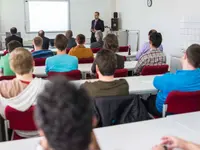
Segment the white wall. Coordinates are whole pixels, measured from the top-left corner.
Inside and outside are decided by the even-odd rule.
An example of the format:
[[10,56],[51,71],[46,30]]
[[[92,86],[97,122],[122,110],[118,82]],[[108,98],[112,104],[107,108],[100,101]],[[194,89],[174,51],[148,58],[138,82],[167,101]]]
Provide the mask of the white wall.
[[163,34],[163,39],[164,51],[168,54],[172,54],[176,53],[181,49],[180,36],[180,21],[183,15],[184,16],[197,16],[200,14],[200,10],[199,8],[200,4],[200,0],[153,0],[153,5],[151,8],[147,7],[147,0],[117,0],[116,5],[116,10],[121,13],[120,14],[122,22],[122,28],[125,29],[138,29],[141,31],[140,44],[141,44],[148,40],[148,31],[153,28],[156,29]]
[[[93,15],[95,11],[99,11],[101,13],[101,17],[105,22],[106,25],[110,25],[110,19],[113,11],[115,11],[116,5],[115,0],[72,0],[70,1],[71,11],[71,28],[74,32],[75,35],[79,33],[84,33],[89,39],[90,35],[90,30],[91,20],[93,19]],[[11,27],[16,26],[21,33],[22,33],[22,37],[26,40],[32,40],[32,38],[36,35],[34,34],[28,34],[25,32],[24,13],[25,15],[24,8],[24,0],[0,0],[0,33],[4,33],[10,29]],[[48,34],[47,36],[51,37],[49,38],[54,38],[56,34]],[[56,18],[51,18],[54,19],[56,22]]]

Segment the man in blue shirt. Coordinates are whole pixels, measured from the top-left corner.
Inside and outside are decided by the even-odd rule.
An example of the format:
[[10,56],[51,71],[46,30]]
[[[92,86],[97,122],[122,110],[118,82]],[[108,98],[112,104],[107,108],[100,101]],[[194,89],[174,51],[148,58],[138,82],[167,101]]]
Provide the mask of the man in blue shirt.
[[153,83],[155,87],[159,91],[156,98],[156,96],[151,96],[145,103],[146,106],[149,112],[153,115],[157,116],[161,116],[162,114],[163,104],[164,104],[169,93],[173,91],[190,92],[195,91],[199,91],[200,89],[200,45],[196,44],[192,44],[186,51],[183,57],[182,58],[182,64],[183,70],[180,70],[175,73],[176,74],[168,73],[164,75],[155,77]]
[[46,50],[42,49],[43,41],[43,39],[42,38],[38,36],[39,37],[36,37],[33,39],[34,51],[32,54],[32,55],[34,59],[37,58],[45,58],[53,56],[53,52],[49,50]]
[[75,56],[71,56],[66,54],[66,50],[68,41],[66,37],[64,35],[60,34],[56,36],[55,42],[55,46],[57,49],[57,55],[52,57],[47,58],[46,61],[46,73],[51,72],[68,72],[79,69],[78,68],[78,60]]

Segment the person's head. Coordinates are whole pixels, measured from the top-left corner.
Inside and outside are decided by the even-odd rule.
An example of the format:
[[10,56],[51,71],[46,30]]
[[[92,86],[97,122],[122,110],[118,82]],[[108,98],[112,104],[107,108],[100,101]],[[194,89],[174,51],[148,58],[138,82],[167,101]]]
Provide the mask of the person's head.
[[31,53],[27,50],[23,48],[17,48],[13,51],[12,51],[9,58],[10,64],[11,69],[17,74],[15,75],[22,75],[20,76],[27,74],[32,74],[34,63],[33,57]]
[[86,40],[85,36],[83,34],[79,34],[78,36],[77,34],[76,41],[79,45],[81,45],[85,44],[85,40]]
[[65,36],[62,34],[58,34],[55,39],[54,42],[55,42],[55,46],[58,50],[63,51],[65,51],[67,47],[68,40],[67,40],[66,36]]
[[10,53],[15,49],[19,47],[22,47],[22,44],[20,42],[13,40],[14,41],[10,41],[7,45],[9,53]]
[[161,33],[155,32],[154,32],[150,35],[149,40],[151,49],[152,48],[159,48],[162,42],[162,37]]
[[40,36],[38,36],[33,39],[33,43],[35,50],[42,50],[43,40]]
[[78,150],[82,149],[87,150],[91,140],[92,126],[92,106],[91,101],[86,91],[82,88],[78,88],[74,85],[72,83],[68,82],[66,78],[62,77],[57,77],[50,82],[46,84],[44,89],[41,93],[37,98],[38,101],[35,112],[35,116],[37,127],[38,125],[40,135],[45,137],[47,141],[49,148],[55,150]]
[[45,32],[42,30],[41,29],[38,33],[38,37],[39,36],[43,38],[45,36]]
[[97,32],[96,30],[95,37],[97,41],[102,41],[103,37],[103,35],[102,31],[98,30]]
[[69,39],[73,37],[73,33],[72,30],[69,30],[65,32],[65,37],[66,35],[67,39]]
[[98,20],[100,15],[100,13],[99,12],[95,12],[94,15],[95,19]]
[[114,75],[117,65],[116,55],[110,50],[106,49],[102,49],[102,50],[98,52],[95,59],[96,67],[96,71],[99,76],[99,80],[100,79],[104,76],[114,76]]
[[158,32],[154,29],[153,29],[149,31],[148,36],[149,36],[153,33]]
[[200,68],[200,45],[198,44],[191,44],[193,45],[189,46],[184,55],[182,58],[182,65],[184,70],[193,70],[199,68]]
[[10,33],[13,35],[17,34],[17,28],[16,27],[12,27],[10,30]]
[[117,52],[119,49],[119,44],[117,36],[114,34],[107,34],[105,38],[104,39],[104,44],[103,48],[106,49],[112,50],[113,52]]

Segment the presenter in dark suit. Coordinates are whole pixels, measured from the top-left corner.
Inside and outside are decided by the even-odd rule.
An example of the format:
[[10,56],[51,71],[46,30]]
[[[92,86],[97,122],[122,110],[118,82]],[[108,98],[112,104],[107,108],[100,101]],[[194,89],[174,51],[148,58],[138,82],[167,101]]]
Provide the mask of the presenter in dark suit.
[[5,44],[7,51],[8,49],[7,44],[12,41],[17,41],[22,44],[23,47],[23,39],[15,34],[17,34],[17,28],[16,27],[12,27],[10,30],[11,36],[7,37],[5,40]]
[[99,30],[103,32],[104,32],[105,27],[104,26],[104,21],[99,18],[100,14],[99,12],[95,12],[95,16],[94,14],[95,18],[92,22],[91,27],[91,43],[96,42],[95,33],[95,32]]

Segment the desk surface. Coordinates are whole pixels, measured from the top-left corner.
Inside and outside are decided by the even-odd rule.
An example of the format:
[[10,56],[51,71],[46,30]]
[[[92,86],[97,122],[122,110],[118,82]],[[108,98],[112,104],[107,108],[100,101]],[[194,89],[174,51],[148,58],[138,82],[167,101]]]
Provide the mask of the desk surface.
[[[78,69],[82,72],[86,73],[90,73],[91,71],[92,63],[88,64],[80,64],[78,65]],[[46,75],[45,68],[45,66],[41,66],[37,67],[34,67],[34,74],[37,75],[41,75],[39,76],[43,75]],[[127,70],[133,71],[137,63],[137,61],[127,61],[126,63],[125,61],[125,67],[123,68],[129,69]]]
[[[155,76],[135,76],[131,77],[127,77],[123,78],[126,79],[129,85],[129,90],[130,94],[144,94],[157,93],[157,91],[155,87],[153,85],[153,80]],[[74,83],[78,86],[79,86],[87,81],[92,82],[97,81],[97,79],[94,79],[90,80],[85,80],[71,81]],[[116,79],[118,79],[117,77]]]
[[[128,124],[122,125],[103,128],[95,129],[94,131],[96,135],[97,139],[102,150],[132,150],[130,149],[139,150],[151,150],[151,148],[155,145],[160,143],[160,138],[166,135],[168,135],[177,136],[196,143],[199,143],[200,136],[196,133],[173,121],[166,118],[162,118],[164,119],[159,119]],[[36,150],[37,147],[39,142],[40,138],[33,138],[33,139],[13,141],[11,142],[0,143],[0,149],[3,150],[16,150],[16,146],[18,150]]]
[[97,139],[102,150],[132,150],[130,149],[139,150],[149,150],[155,145],[159,144],[160,142],[161,137],[168,135],[177,136],[184,139],[198,143],[200,142],[199,140],[200,136],[199,136],[195,133],[185,128],[179,124],[168,120],[164,118],[165,119],[158,119],[150,121],[147,121],[129,124],[125,125],[121,125],[117,126],[98,129],[94,130],[97,137]]
[[171,121],[176,122],[189,129],[190,130],[191,130],[199,134],[200,135],[200,111],[199,112],[189,113],[185,114],[177,115],[168,116],[167,119],[169,119]]

